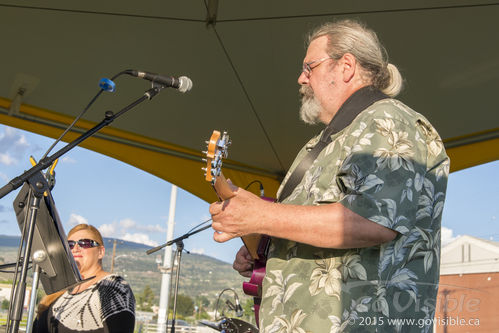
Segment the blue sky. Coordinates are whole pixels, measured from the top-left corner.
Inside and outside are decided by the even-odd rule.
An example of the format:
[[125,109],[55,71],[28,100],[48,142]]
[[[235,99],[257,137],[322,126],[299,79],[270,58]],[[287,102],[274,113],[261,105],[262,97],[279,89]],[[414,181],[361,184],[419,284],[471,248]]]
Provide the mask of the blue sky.
[[[76,148],[63,156],[56,168],[56,183],[53,194],[64,227],[67,232],[72,226],[81,222],[89,223],[98,227],[105,237],[113,237],[142,243],[154,246],[166,242],[166,231],[171,190],[170,184],[156,177],[116,160],[82,148]],[[467,234],[489,240],[499,241],[499,227],[497,219],[499,215],[499,160],[487,164],[453,173],[449,177],[447,197],[442,220],[442,239],[445,244],[459,236]],[[38,135],[0,125],[0,186],[5,185],[9,180],[30,168],[29,158],[30,154],[38,161],[54,140]],[[193,227],[209,218],[208,203],[179,188],[177,194],[174,237],[182,235]],[[211,256],[227,262],[232,262],[234,254],[242,244],[239,238],[220,245],[212,240],[212,230],[208,229],[184,241],[186,250]],[[0,234],[13,235],[20,235],[12,205],[18,189],[0,200]]]

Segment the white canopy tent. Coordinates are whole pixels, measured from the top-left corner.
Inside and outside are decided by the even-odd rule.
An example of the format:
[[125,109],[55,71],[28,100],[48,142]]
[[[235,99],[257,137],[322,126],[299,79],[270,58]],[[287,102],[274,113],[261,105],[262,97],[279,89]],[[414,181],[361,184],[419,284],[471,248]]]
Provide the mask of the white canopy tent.
[[[310,29],[325,21],[344,18],[358,18],[377,31],[390,56],[390,61],[398,66],[408,83],[400,99],[428,118],[442,135],[451,159],[452,172],[499,158],[499,103],[495,95],[499,90],[499,43],[496,35],[499,30],[499,3],[485,0],[351,1],[306,1],[286,0],[264,1],[165,0],[133,1],[18,1],[0,0],[0,23],[3,45],[0,57],[0,123],[57,138],[97,91],[99,80],[127,69],[135,69],[175,76],[188,75],[195,85],[186,95],[167,89],[150,101],[127,113],[82,146],[118,159],[158,176],[206,200],[214,200],[214,193],[202,177],[202,150],[213,129],[227,130],[233,141],[224,170],[225,175],[242,187],[254,180],[263,181],[267,195],[272,195],[300,147],[320,128],[303,125],[298,118],[298,77],[305,51],[303,38]],[[146,81],[124,76],[116,80],[117,92],[103,94],[66,139],[70,140],[102,119],[106,110],[116,111],[143,94],[149,87]]]

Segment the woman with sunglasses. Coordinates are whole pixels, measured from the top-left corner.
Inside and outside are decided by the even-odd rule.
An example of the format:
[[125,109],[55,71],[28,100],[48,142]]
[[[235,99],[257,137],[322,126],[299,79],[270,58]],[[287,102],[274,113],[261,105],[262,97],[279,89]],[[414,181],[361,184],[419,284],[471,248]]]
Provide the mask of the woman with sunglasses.
[[88,280],[71,289],[46,296],[41,301],[38,307],[38,317],[34,325],[33,332],[78,332],[83,331],[91,333],[104,332],[133,332],[135,320],[135,300],[131,288],[121,276],[103,271],[102,260],[105,254],[101,233],[95,227],[85,224],[79,224],[70,230],[68,234],[68,243],[83,280]]

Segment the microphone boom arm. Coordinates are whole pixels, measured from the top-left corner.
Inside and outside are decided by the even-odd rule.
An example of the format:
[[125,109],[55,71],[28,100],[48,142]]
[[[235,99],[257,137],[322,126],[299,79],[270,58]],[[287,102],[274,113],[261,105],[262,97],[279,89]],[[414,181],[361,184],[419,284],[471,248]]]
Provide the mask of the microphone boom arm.
[[196,234],[211,227],[212,226],[211,224],[201,228],[185,234],[156,247],[153,248],[146,251],[146,254],[150,255],[151,254],[160,250],[165,247],[170,246],[191,236],[192,235]]

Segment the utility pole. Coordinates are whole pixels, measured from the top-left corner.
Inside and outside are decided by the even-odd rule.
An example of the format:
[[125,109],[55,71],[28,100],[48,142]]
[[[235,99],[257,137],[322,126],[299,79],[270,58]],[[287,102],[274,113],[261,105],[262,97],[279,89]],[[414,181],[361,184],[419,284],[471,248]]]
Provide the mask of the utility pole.
[[113,273],[114,269],[115,259],[116,249],[117,241],[118,240],[114,239],[113,246],[112,258],[111,263],[110,273]]
[[[160,304],[157,323],[158,325],[157,332],[162,333],[166,332],[169,303],[169,295],[171,279],[172,269],[172,253],[171,247],[167,246],[165,250],[163,265],[160,269],[162,276],[162,280],[160,296]],[[168,222],[166,242],[167,242],[173,239],[174,227],[174,221],[176,201],[177,191],[177,186],[172,184],[172,185]]]

